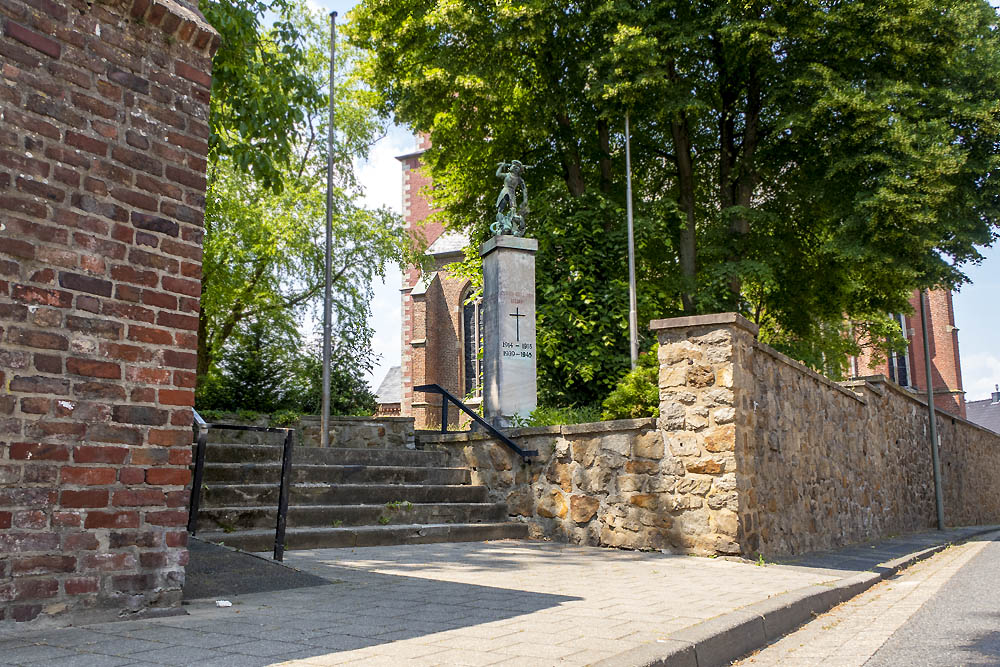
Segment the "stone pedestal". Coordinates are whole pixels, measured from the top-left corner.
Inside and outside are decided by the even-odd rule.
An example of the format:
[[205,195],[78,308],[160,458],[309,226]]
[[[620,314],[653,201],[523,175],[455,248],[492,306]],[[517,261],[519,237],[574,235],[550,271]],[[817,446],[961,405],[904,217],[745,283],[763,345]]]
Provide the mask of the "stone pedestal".
[[536,361],[535,258],[538,246],[537,240],[504,235],[491,238],[481,248],[484,277],[483,310],[484,384],[483,388],[485,419],[497,427],[509,427],[513,414],[526,417],[537,407]]

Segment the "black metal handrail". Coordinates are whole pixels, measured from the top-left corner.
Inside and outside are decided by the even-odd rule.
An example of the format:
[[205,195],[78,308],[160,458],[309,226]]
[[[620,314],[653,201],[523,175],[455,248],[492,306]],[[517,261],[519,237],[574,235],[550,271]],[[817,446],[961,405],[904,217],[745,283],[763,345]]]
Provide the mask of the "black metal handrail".
[[530,457],[538,457],[538,450],[523,450],[510,439],[497,429],[487,422],[464,403],[439,385],[435,384],[426,384],[414,387],[414,391],[438,394],[442,396],[441,411],[441,433],[448,433],[448,402],[453,403],[463,411],[495,438],[504,444],[520,456],[525,462],[530,463]]
[[273,556],[274,560],[283,561],[287,516],[294,437],[294,429],[284,428],[250,426],[230,424],[215,424],[205,422],[198,413],[194,410],[195,428],[197,435],[193,477],[187,530],[192,535],[196,534],[198,514],[199,510],[206,452],[208,430],[212,428],[228,430],[263,432],[277,432],[285,434],[282,453],[282,463],[278,507]]

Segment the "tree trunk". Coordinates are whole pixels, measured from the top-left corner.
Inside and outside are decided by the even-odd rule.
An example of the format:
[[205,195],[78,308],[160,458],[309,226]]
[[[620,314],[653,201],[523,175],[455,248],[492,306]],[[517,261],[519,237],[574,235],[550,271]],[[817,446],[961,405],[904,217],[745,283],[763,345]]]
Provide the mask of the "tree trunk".
[[681,296],[684,312],[693,314],[695,309],[692,291],[696,280],[696,238],[694,180],[690,133],[686,114],[679,112],[671,122],[671,128],[675,150],[675,163],[677,168],[679,193],[678,203],[685,216],[685,222],[680,234],[680,260],[682,273],[686,284]]
[[599,160],[600,178],[599,187],[602,193],[609,194],[613,191],[613,179],[612,162],[610,146],[610,139],[609,124],[607,120],[602,118],[597,121],[597,125],[599,145]]
[[563,145],[560,151],[561,162],[563,167],[563,175],[570,195],[574,197],[582,196],[586,188],[582,170],[582,164],[578,145],[573,134],[572,122],[564,112],[558,112],[555,117],[559,131],[559,143]]

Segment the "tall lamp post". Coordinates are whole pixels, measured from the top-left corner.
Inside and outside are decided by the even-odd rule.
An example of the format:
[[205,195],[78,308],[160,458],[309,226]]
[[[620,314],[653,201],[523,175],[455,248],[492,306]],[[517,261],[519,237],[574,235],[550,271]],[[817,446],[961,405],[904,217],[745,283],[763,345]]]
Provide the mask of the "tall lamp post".
[[630,132],[629,115],[626,111],[625,120],[627,208],[628,256],[629,286],[629,326],[631,367],[634,371],[637,365],[638,357],[637,306],[635,270],[635,257],[633,223],[632,190],[630,154]]
[[932,368],[929,345],[927,319],[925,301],[927,294],[925,290],[920,290],[919,295],[924,356],[925,360],[927,404],[928,408],[929,430],[932,458],[934,488],[935,492],[935,502],[938,530],[944,530],[945,524],[943,504],[943,494],[941,482],[941,473],[933,391]]
[[330,395],[331,375],[330,371],[331,355],[332,313],[332,241],[334,137],[335,75],[336,34],[336,11],[330,13],[331,48],[330,52],[328,146],[326,208],[325,257],[325,280],[323,318],[323,358],[322,381],[321,436],[321,447],[329,447]]

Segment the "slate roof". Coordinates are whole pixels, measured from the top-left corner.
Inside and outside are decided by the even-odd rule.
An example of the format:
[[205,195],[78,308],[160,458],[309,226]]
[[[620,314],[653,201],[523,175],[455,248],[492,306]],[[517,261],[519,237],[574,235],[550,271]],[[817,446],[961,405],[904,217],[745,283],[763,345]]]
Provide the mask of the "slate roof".
[[428,255],[434,256],[461,253],[468,244],[468,239],[463,233],[449,230],[441,234],[430,246],[426,251]]
[[401,370],[401,366],[395,366],[388,369],[385,376],[380,384],[376,393],[376,399],[378,404],[386,404],[401,403],[402,383]]
[[976,401],[967,402],[966,407],[968,420],[1000,434],[1000,399],[1000,394],[994,393],[993,398]]

